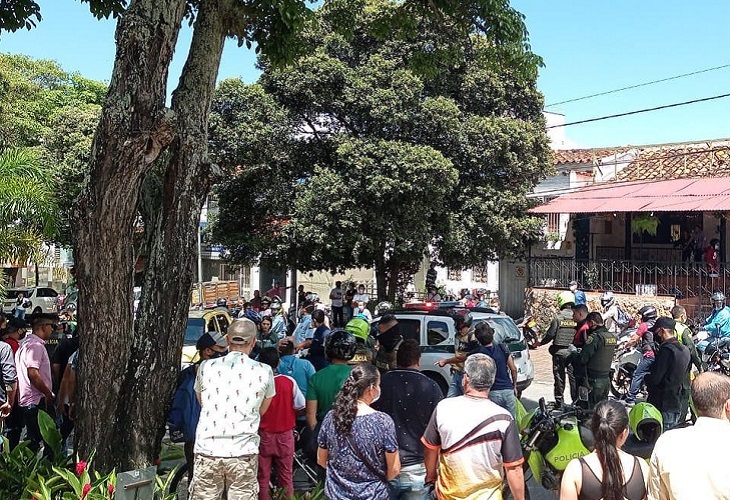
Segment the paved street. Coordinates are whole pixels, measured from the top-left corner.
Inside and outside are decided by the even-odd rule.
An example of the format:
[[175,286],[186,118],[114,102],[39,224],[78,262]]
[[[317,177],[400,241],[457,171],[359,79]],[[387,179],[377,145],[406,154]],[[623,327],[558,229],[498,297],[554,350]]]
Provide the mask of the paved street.
[[[548,346],[544,346],[530,352],[530,357],[533,362],[535,373],[535,377],[533,383],[523,392],[521,400],[528,410],[537,406],[539,399],[543,397],[548,401],[553,401],[553,381],[551,363],[551,358],[548,352]],[[531,500],[556,500],[558,497],[549,492],[536,483],[533,478],[527,483]]]

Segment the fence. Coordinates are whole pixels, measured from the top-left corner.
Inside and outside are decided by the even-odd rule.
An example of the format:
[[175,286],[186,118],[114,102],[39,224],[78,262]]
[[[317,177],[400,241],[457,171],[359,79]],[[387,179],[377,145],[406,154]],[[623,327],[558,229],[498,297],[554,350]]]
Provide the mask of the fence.
[[730,283],[730,267],[721,262],[717,273],[711,273],[704,263],[663,263],[639,261],[611,260],[577,261],[571,258],[531,258],[529,264],[529,286],[560,288],[568,288],[570,280],[577,280],[582,288],[589,290],[610,290],[623,293],[636,293],[668,295],[680,298],[701,297],[706,298],[714,292],[720,290],[727,294]]

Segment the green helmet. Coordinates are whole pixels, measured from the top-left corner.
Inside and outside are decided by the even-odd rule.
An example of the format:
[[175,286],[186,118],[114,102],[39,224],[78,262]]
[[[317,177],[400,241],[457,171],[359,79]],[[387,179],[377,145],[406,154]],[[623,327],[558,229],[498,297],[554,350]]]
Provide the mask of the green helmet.
[[566,305],[569,304],[575,304],[575,297],[574,293],[566,290],[559,293],[557,297],[557,304],[560,310]]
[[631,431],[636,437],[640,441],[648,443],[654,443],[662,433],[663,425],[663,421],[661,413],[655,406],[645,402],[641,402],[634,405],[629,414],[629,423]]
[[351,333],[358,339],[364,342],[367,342],[369,335],[370,330],[370,326],[367,320],[357,317],[346,323],[345,330]]

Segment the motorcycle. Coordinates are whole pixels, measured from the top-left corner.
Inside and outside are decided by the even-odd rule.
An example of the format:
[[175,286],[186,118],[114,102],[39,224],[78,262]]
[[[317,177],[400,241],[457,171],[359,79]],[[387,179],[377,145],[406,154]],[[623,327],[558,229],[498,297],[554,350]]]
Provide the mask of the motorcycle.
[[611,384],[610,389],[612,394],[619,399],[625,398],[629,391],[632,379],[635,371],[642,357],[641,352],[635,346],[629,347],[625,347],[626,341],[617,346],[611,366],[610,373],[610,378]]
[[705,331],[700,331],[694,336],[694,340],[698,351],[699,351],[704,370],[721,373],[730,377],[730,338],[714,338],[708,341],[709,336],[709,332]]
[[[591,413],[578,406],[550,403],[546,404],[545,399],[541,397],[538,407],[523,415],[517,423],[520,430],[522,448],[525,459],[525,483],[532,477],[544,488],[557,494],[560,488],[563,473],[571,460],[587,455],[594,449],[595,440],[589,426]],[[650,457],[656,440],[661,433],[661,421],[656,432],[645,441],[641,441],[631,433],[622,448],[626,452],[646,460]],[[587,390],[579,393],[579,401],[584,402],[587,398]],[[641,419],[643,409],[638,409],[637,417]],[[655,408],[644,403],[648,407],[657,412]]]
[[522,329],[525,342],[530,349],[536,349],[540,346],[540,342],[542,337],[542,333],[534,316],[528,316],[518,321],[517,327]]

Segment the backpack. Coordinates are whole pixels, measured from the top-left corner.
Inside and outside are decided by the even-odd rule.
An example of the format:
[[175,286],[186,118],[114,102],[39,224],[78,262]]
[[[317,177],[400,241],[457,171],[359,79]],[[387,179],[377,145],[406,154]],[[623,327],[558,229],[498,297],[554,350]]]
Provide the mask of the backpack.
[[622,329],[628,326],[631,318],[618,304],[617,306],[617,315],[616,322],[618,326]]

